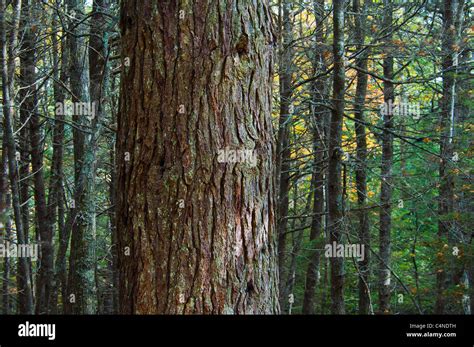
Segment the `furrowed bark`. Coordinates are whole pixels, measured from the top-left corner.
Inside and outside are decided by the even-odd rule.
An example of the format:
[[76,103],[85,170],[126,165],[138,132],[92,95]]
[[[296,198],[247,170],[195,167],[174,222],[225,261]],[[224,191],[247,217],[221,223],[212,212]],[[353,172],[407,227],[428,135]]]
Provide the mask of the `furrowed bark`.
[[[271,118],[272,36],[269,9],[266,1],[253,2],[200,0],[187,3],[152,1],[129,1],[122,2],[121,17],[123,67],[117,141],[117,189],[121,313],[222,313],[231,314],[279,312],[274,214],[274,153]],[[232,150],[249,150],[256,155],[255,166],[248,161],[240,162],[222,152],[226,147]]]

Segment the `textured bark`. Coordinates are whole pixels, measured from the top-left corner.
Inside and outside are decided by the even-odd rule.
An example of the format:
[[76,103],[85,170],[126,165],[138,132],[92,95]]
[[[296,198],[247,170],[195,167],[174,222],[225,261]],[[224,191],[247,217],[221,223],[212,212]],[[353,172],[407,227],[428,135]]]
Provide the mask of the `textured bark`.
[[287,250],[288,218],[290,178],[290,156],[291,152],[289,127],[291,119],[290,109],[292,94],[292,34],[290,1],[283,0],[281,4],[282,9],[281,25],[282,37],[279,67],[280,111],[277,147],[277,165],[276,172],[278,179],[278,198],[277,223],[278,245],[278,261],[280,285],[280,305],[283,313],[287,313],[289,308],[288,297],[289,293],[286,285],[288,277]]
[[[21,0],[17,1],[14,10],[13,20],[10,38],[8,45],[11,54],[7,55],[6,20],[4,16],[5,10],[5,0],[0,0],[0,45],[1,51],[0,55],[2,78],[3,113],[4,119],[4,139],[7,147],[9,176],[12,193],[12,200],[17,238],[18,244],[25,244],[25,240],[20,202],[19,181],[16,157],[16,147],[13,129],[13,117],[14,113],[13,102],[9,95],[13,91],[15,62],[13,58],[15,55],[15,48],[17,44],[18,29],[21,6]],[[30,270],[27,259],[23,257],[18,259],[18,265],[17,284],[19,292],[19,297],[18,312],[22,314],[30,314],[33,310],[33,300]]]
[[[129,1],[122,2],[121,24],[123,43],[123,68],[117,142],[118,185],[117,190],[121,313],[275,313],[279,311],[274,214],[274,153],[271,118],[272,37],[269,9],[265,1],[252,2],[200,0],[179,5],[177,1]],[[217,162],[218,151],[226,148],[256,151],[257,159],[255,167],[246,163]]]
[[[314,156],[313,171],[314,183],[312,220],[310,236],[311,248],[314,249],[307,267],[303,307],[303,314],[315,314],[315,290],[318,282],[321,252],[323,248],[324,237],[323,233],[324,199],[324,164],[326,137],[326,116],[327,110],[323,104],[324,101],[327,97],[326,79],[318,78],[312,87],[314,107],[313,122],[313,148]],[[326,63],[324,57],[324,50],[323,46],[324,34],[324,0],[314,1],[315,17],[317,29],[315,35],[317,45],[315,48],[316,53],[313,63],[314,71],[314,75],[321,73],[326,70]]]
[[[343,241],[342,192],[341,181],[341,154],[342,124],[344,112],[344,95],[345,81],[344,58],[344,7],[345,1],[336,1],[334,4],[333,26],[334,24],[334,42],[333,46],[334,64],[333,97],[333,107],[330,127],[329,150],[328,182],[329,186],[328,204],[329,210],[329,223],[328,228],[330,245],[334,242],[341,245]],[[331,268],[331,314],[345,314],[344,301],[344,269],[343,258],[339,257],[334,257],[330,258]]]
[[[355,172],[356,179],[357,201],[360,211],[358,212],[359,226],[359,243],[364,245],[364,259],[359,262],[359,314],[367,314],[371,313],[370,300],[369,280],[370,268],[370,235],[368,213],[366,208],[367,196],[367,146],[364,111],[367,89],[368,75],[362,72],[367,70],[368,60],[368,52],[364,51],[356,60],[356,65],[359,69],[357,73],[357,81],[354,110],[356,139],[357,148],[356,153],[357,164]],[[361,8],[359,0],[353,0],[353,6],[355,17],[355,38],[358,51],[364,49],[365,31],[365,25],[367,13],[367,1],[364,2],[363,8]]]
[[[383,117],[384,130],[382,136],[381,182],[380,206],[379,249],[380,260],[379,267],[379,312],[385,314],[390,312],[391,278],[390,265],[391,243],[391,209],[392,187],[393,139],[392,131],[393,125],[393,117],[390,109]],[[390,32],[385,39],[385,55],[383,63],[383,71],[385,80],[383,84],[384,103],[394,102],[394,87],[391,81],[393,77],[393,67],[392,36]],[[392,0],[384,0],[384,27],[388,28],[392,26]]]

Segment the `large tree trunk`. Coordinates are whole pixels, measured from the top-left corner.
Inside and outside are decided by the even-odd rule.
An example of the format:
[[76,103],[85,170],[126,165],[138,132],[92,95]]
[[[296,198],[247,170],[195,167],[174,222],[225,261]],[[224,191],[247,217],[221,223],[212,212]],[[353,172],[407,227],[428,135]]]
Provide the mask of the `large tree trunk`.
[[[121,23],[123,42],[123,70],[117,142],[118,185],[117,189],[121,313],[275,313],[279,311],[274,214],[274,153],[271,118],[272,38],[269,9],[266,1],[250,2],[201,0],[179,6],[177,2],[145,1],[131,0],[122,3]],[[256,161],[235,162],[237,158],[219,152],[227,147],[231,150],[247,150],[256,155]]]
[[[334,1],[334,13],[333,17],[334,33],[333,53],[334,57],[333,105],[330,128],[329,149],[328,181],[329,187],[328,201],[329,213],[329,223],[328,227],[330,244],[336,243],[343,244],[343,229],[344,227],[342,209],[341,166],[341,154],[342,126],[344,111],[345,76],[344,61],[344,10],[345,0]],[[331,257],[331,314],[345,314],[344,299],[344,265],[343,258],[339,257]]]
[[[392,110],[387,107],[388,111],[383,116],[384,130],[382,136],[381,182],[380,206],[379,249],[380,256],[379,273],[379,309],[380,313],[390,313],[391,279],[390,264],[391,242],[391,209],[392,187],[393,136],[392,133],[393,123]],[[391,81],[393,77],[393,68],[394,62],[392,48],[392,37],[391,32],[385,37],[385,57],[383,63],[383,73],[385,79],[383,85],[384,101],[386,105],[390,102],[394,104],[394,87]],[[391,0],[384,0],[384,27],[389,29],[392,25],[392,4]]]
[[[357,199],[359,211],[358,213],[359,225],[359,240],[360,244],[364,245],[364,258],[359,263],[359,314],[367,314],[371,313],[370,300],[369,278],[370,264],[370,235],[368,215],[366,208],[367,194],[367,172],[366,168],[367,158],[367,146],[364,111],[368,80],[368,75],[360,71],[367,70],[368,60],[368,52],[364,50],[356,60],[356,65],[359,69],[357,73],[357,81],[354,110],[356,139],[357,149],[356,153],[357,165],[355,171],[356,181]],[[364,49],[365,30],[365,26],[367,11],[367,2],[366,0],[362,9],[360,5],[360,0],[354,0],[353,4],[355,19],[355,37],[358,52]]]

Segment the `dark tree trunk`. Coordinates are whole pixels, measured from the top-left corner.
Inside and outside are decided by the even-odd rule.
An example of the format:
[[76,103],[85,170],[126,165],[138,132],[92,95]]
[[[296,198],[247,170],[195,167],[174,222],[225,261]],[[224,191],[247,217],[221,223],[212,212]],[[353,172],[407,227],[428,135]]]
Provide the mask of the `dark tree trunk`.
[[[344,65],[344,0],[334,2],[334,14],[333,18],[334,32],[334,42],[333,46],[334,64],[333,98],[333,107],[330,126],[329,151],[328,181],[329,187],[328,201],[329,213],[329,223],[328,227],[329,235],[329,239],[331,246],[335,241],[338,245],[343,243],[343,227],[341,173],[341,155],[342,125],[344,113],[345,72]],[[339,257],[331,257],[331,314],[345,314],[344,301],[344,265],[343,258]]]
[[[3,105],[4,127],[4,140],[6,143],[8,158],[8,166],[12,195],[12,199],[17,237],[18,244],[26,244],[22,218],[19,185],[18,168],[16,156],[16,147],[13,129],[13,117],[14,113],[13,102],[10,96],[13,89],[14,81],[15,59],[15,48],[17,44],[18,29],[21,6],[21,0],[18,0],[14,8],[12,28],[10,31],[11,35],[8,44],[11,53],[7,55],[6,20],[4,16],[6,5],[4,0],[0,0],[0,45],[1,51],[0,56],[2,75],[2,89]],[[18,312],[22,314],[31,314],[33,311],[33,299],[30,270],[27,258],[19,257],[18,264],[17,282],[19,293],[19,299]]]
[[[117,189],[121,313],[275,313],[279,312],[274,214],[274,153],[271,118],[272,36],[270,25],[270,13],[266,1],[250,2],[200,0],[190,3],[143,1],[122,2],[121,24],[123,43],[123,70],[117,142],[118,185]],[[219,151],[227,148],[234,150],[255,150],[256,162],[239,162]]]
[[[65,215],[65,206],[63,182],[63,165],[62,160],[64,149],[64,115],[56,113],[55,116],[56,121],[53,136],[55,143],[53,147],[53,174],[51,179],[56,178],[55,191],[57,202],[59,242],[55,265],[55,271],[56,285],[60,289],[62,305],[62,312],[66,313],[67,295],[67,276],[66,255],[69,242],[70,229],[66,228]],[[67,37],[61,52],[61,69],[58,80],[65,86],[67,81],[67,74],[69,63],[69,51],[67,47]],[[55,83],[55,103],[64,101],[65,94],[61,86]],[[54,194],[50,194],[50,199],[54,199]],[[49,204],[52,210],[54,203]],[[60,294],[56,292],[56,297]],[[57,302],[56,298],[53,302]]]
[[[22,217],[24,240],[26,243],[30,243],[30,188],[32,184],[31,179],[30,164],[31,166],[31,152],[30,129],[29,123],[30,121],[30,113],[26,107],[21,107],[19,110],[19,122],[18,126],[19,130],[19,137],[16,141],[17,145],[17,150],[20,154],[20,160],[18,161],[19,169],[19,187],[21,211]],[[21,102],[25,101],[28,97],[28,90],[22,89],[19,93]],[[33,274],[31,261],[28,257],[26,261],[30,272],[30,280],[33,287]],[[27,17],[20,20],[20,27],[23,28],[27,22]],[[22,11],[26,7],[22,6]]]
[[[355,171],[356,180],[357,200],[359,210],[358,214],[359,224],[359,240],[360,244],[364,245],[364,259],[359,262],[359,314],[367,314],[371,313],[370,300],[369,280],[370,268],[370,235],[368,215],[366,208],[367,196],[367,147],[365,123],[364,111],[368,80],[368,75],[360,71],[367,70],[368,60],[368,52],[364,51],[356,60],[356,66],[360,69],[357,73],[357,82],[354,108],[356,140],[357,149],[356,154],[357,165]],[[363,2],[365,7],[361,8],[359,0],[353,0],[355,20],[355,38],[358,51],[364,49],[365,31],[365,23],[367,19],[367,1]]]
[[[70,211],[71,218],[66,224],[67,231],[72,223],[71,246],[69,260],[68,285],[68,299],[66,309],[68,313],[79,314],[91,314],[96,312],[94,246],[95,236],[95,210],[93,193],[94,188],[96,137],[95,127],[98,118],[91,119],[91,115],[80,114],[75,111],[72,118],[76,125],[73,129],[75,176],[74,211]],[[83,37],[87,32],[83,21],[84,5],[84,0],[69,0],[69,8],[74,11],[75,17],[71,23],[71,33],[69,37],[70,83],[73,96],[71,100],[75,103],[88,103],[93,101],[89,98],[87,72],[87,51],[85,41]]]
[[[50,226],[46,201],[46,195],[43,164],[43,150],[42,127],[37,110],[37,92],[35,83],[36,81],[35,34],[32,32],[34,13],[32,13],[34,7],[30,0],[24,0],[22,7],[22,26],[24,29],[22,37],[22,52],[20,56],[21,72],[21,85],[23,89],[23,102],[21,112],[26,114],[23,118],[30,124],[24,124],[25,128],[29,125],[29,136],[31,155],[31,163],[33,175],[36,225],[39,237],[40,243],[39,251],[41,255],[38,265],[38,271],[36,279],[36,306],[35,310],[36,314],[42,314],[49,313],[51,306],[49,301],[51,293],[54,275],[53,268],[53,253],[52,234],[53,230]],[[25,143],[29,139],[23,139]]]
[[[380,204],[379,251],[380,255],[379,276],[379,311],[383,314],[390,313],[391,279],[390,263],[391,243],[391,209],[392,187],[393,136],[392,133],[393,123],[392,110],[387,107],[388,112],[383,115],[384,130],[382,134],[381,184]],[[383,63],[383,71],[385,80],[383,84],[384,101],[386,105],[390,102],[394,104],[394,87],[391,81],[393,77],[393,68],[394,62],[392,48],[392,36],[390,32],[385,39],[385,57]],[[389,29],[392,25],[392,0],[384,0],[384,27]]]
[[[87,158],[84,163],[90,163],[88,167],[83,167],[83,172],[87,172],[88,181],[84,195],[81,209],[86,211],[85,216],[89,221],[85,227],[86,251],[95,272],[96,283],[98,278],[97,269],[97,261],[95,252],[97,248],[95,239],[96,231],[96,225],[95,178],[97,169],[96,160],[96,154],[98,145],[97,141],[101,134],[100,122],[103,121],[103,101],[105,97],[105,88],[108,79],[106,70],[108,55],[107,48],[105,43],[108,42],[107,22],[104,13],[107,13],[109,5],[109,0],[94,0],[91,18],[89,49],[90,93],[90,99],[96,106],[96,111],[95,118],[90,121],[92,135],[87,137],[86,154]],[[106,299],[110,298],[108,289],[106,292]],[[97,283],[95,291],[99,292]]]
[[[66,296],[66,273],[65,254],[60,258],[60,250],[65,248],[66,237],[64,227],[65,210],[64,203],[63,178],[64,131],[64,124],[65,118],[63,113],[56,113],[54,123],[52,140],[53,151],[50,176],[48,198],[48,212],[50,227],[54,229],[57,224],[58,236],[58,252],[56,257],[55,272],[55,277],[53,283],[52,295],[50,302],[53,306],[50,312],[54,314],[58,313],[58,300],[60,291],[63,303]],[[53,54],[54,76],[56,82],[53,86],[55,104],[64,100],[65,93],[61,84],[67,85],[66,68],[68,66],[67,53],[67,38],[63,39],[63,45],[60,49],[56,35],[52,35]],[[51,23],[54,28],[59,24],[56,15]]]
[[282,31],[279,74],[280,113],[277,146],[277,166],[276,170],[278,179],[278,198],[277,223],[278,245],[278,258],[280,289],[280,305],[283,313],[288,313],[289,304],[288,301],[288,293],[286,284],[288,275],[287,252],[288,216],[289,200],[290,178],[290,133],[289,131],[291,118],[290,109],[292,101],[292,51],[291,47],[292,43],[292,34],[290,1],[283,0],[281,6],[282,7],[281,26],[280,30]]
[[[0,240],[6,242],[10,242],[11,228],[11,220],[8,211],[10,209],[11,199],[8,189],[8,162],[6,142],[4,140],[2,144],[2,149],[0,181],[0,220],[1,224],[0,231]],[[2,302],[3,308],[2,313],[6,315],[10,314],[11,304],[10,291],[9,293],[10,283],[10,273],[11,265],[9,257],[4,257],[2,280]]]
[[[117,314],[119,311],[119,294],[118,296],[119,282],[118,257],[118,244],[116,208],[117,207],[116,200],[116,180],[117,178],[115,170],[112,170],[110,180],[109,187],[110,205],[111,207],[108,214],[109,216],[109,221],[111,237],[111,265],[112,279],[111,283],[112,289],[112,313]],[[110,147],[109,148],[110,166],[116,168],[115,143],[116,135],[114,131],[111,135]],[[116,78],[111,78],[111,90],[115,90]],[[113,104],[112,108],[115,109],[118,98],[113,98]],[[112,124],[116,127],[116,120],[115,115],[113,115]]]
[[[312,220],[311,225],[310,240],[313,251],[306,271],[306,277],[303,307],[303,314],[315,314],[315,291],[318,280],[319,269],[320,265],[321,250],[324,246],[323,222],[324,214],[324,166],[326,135],[326,118],[327,109],[323,104],[327,96],[326,79],[320,78],[314,82],[312,89],[314,106],[312,130],[313,132],[313,146],[314,158],[313,169],[314,183]],[[315,14],[315,18],[317,29],[315,34],[316,44],[315,50],[316,52],[313,63],[314,75],[322,73],[326,68],[323,43],[324,41],[324,0],[314,1]]]
[[454,210],[454,182],[452,173],[450,172],[453,155],[453,139],[451,135],[452,122],[454,121],[454,111],[455,107],[454,103],[455,79],[454,55],[453,46],[456,42],[455,16],[457,4],[457,0],[444,0],[443,18],[442,60],[443,92],[441,102],[440,125],[440,153],[439,178],[440,182],[439,186],[438,211],[439,216],[438,223],[438,237],[440,240],[440,245],[447,243],[451,246],[447,251],[443,249],[440,252],[445,255],[438,258],[438,265],[436,282],[437,292],[435,311],[436,314],[443,314],[447,309],[447,296],[445,291],[452,282],[450,276],[450,268],[447,259],[451,257],[452,247],[451,237],[454,227],[454,220],[449,216]]

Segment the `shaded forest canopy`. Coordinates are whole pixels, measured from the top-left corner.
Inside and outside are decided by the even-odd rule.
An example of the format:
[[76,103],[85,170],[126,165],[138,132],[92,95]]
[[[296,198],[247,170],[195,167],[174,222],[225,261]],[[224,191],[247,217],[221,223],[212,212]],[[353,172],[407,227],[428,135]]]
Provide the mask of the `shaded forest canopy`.
[[277,0],[251,1],[63,0],[0,0],[1,96],[0,236],[1,314],[253,314],[470,314],[474,313],[473,136],[473,4],[464,0]]

